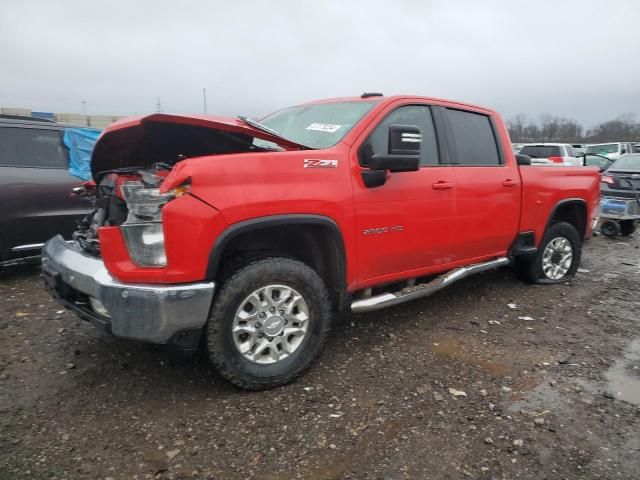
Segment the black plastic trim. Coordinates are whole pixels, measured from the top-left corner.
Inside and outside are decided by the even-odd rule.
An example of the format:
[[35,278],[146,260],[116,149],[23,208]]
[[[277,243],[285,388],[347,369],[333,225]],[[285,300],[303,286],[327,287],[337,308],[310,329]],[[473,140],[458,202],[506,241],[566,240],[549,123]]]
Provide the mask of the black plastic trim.
[[384,170],[362,170],[361,174],[364,184],[368,188],[374,188],[379,187],[385,184],[387,179],[387,172]]
[[550,227],[552,223],[551,223],[557,212],[560,208],[566,205],[575,204],[579,204],[585,208],[585,213],[587,217],[584,219],[585,225],[584,232],[579,232],[581,235],[583,240],[585,239],[589,221],[587,204],[585,200],[580,198],[568,198],[570,199],[565,199],[558,202],[551,211],[548,219],[545,231]]
[[525,232],[519,232],[515,240],[512,244],[509,250],[509,256],[518,256],[535,255],[539,249],[535,246],[536,244],[535,232],[531,231]]
[[248,231],[271,227],[275,227],[291,225],[318,225],[326,227],[332,232],[337,245],[339,262],[338,269],[338,274],[341,281],[339,287],[342,292],[346,292],[346,257],[344,243],[342,234],[336,222],[328,217],[312,214],[286,214],[284,215],[276,215],[256,218],[237,223],[230,226],[217,238],[210,253],[206,273],[206,279],[210,280],[214,279],[222,258],[223,251],[235,237]]
[[433,119],[437,142],[438,143],[439,161],[439,165],[450,165],[451,159],[451,154],[449,140],[449,134],[447,126],[443,113],[445,107],[439,106],[431,106],[432,115]]

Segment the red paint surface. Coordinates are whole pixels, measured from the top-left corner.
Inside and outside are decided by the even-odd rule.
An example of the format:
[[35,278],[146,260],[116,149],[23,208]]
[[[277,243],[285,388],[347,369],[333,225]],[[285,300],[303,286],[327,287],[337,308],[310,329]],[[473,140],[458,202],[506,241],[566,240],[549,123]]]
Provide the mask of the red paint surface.
[[[576,167],[517,167],[506,128],[496,112],[479,107],[424,97],[385,97],[334,147],[322,150],[297,150],[293,144],[284,145],[289,151],[215,155],[184,160],[176,165],[163,184],[164,191],[191,179],[191,195],[185,195],[168,203],[163,210],[168,265],[164,268],[138,268],[131,262],[118,227],[102,228],[100,234],[103,256],[110,272],[123,282],[172,283],[202,281],[209,256],[216,239],[228,226],[249,219],[282,214],[310,214],[326,216],[336,222],[343,236],[347,262],[347,289],[353,290],[396,280],[441,272],[459,266],[506,254],[518,232],[534,231],[539,243],[553,208],[563,199],[577,198],[586,200],[588,211],[588,232],[597,212],[600,178],[596,168]],[[421,167],[418,172],[390,173],[386,184],[377,188],[364,187],[356,150],[385,114],[402,104],[422,104],[448,106],[493,116],[504,157],[504,166],[474,167],[450,165]],[[176,117],[176,121],[230,130],[244,128],[235,121],[202,117]],[[336,168],[304,168],[305,159],[339,160]],[[380,234],[364,235],[363,230],[396,226],[403,228]],[[139,124],[140,119],[118,122],[104,133]]]

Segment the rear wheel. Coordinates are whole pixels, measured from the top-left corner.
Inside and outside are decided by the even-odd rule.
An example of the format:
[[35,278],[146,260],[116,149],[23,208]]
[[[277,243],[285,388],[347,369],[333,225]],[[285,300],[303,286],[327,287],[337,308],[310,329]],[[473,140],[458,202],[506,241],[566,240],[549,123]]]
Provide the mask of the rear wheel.
[[620,233],[623,235],[630,235],[634,233],[636,229],[638,223],[634,220],[624,220],[620,222]]
[[327,288],[316,272],[302,262],[286,258],[267,258],[252,263],[240,269],[224,283],[214,302],[206,331],[206,346],[210,359],[222,376],[239,387],[254,390],[266,389],[292,382],[317,358],[327,337],[330,325],[330,303]]
[[615,237],[621,233],[621,226],[617,221],[613,220],[606,220],[600,225],[600,230],[605,236],[610,237]]
[[579,233],[573,225],[565,222],[558,222],[548,228],[544,236],[537,253],[534,257],[519,260],[517,267],[521,276],[531,283],[550,284],[564,282],[574,276],[580,263],[582,243]]

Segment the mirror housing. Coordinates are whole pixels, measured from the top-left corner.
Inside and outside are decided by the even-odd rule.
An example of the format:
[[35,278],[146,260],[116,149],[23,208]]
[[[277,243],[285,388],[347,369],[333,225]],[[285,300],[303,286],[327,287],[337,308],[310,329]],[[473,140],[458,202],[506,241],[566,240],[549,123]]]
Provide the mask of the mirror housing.
[[391,172],[407,172],[419,170],[420,155],[408,155],[376,154],[369,160],[369,168],[375,170],[388,170]]
[[522,154],[516,154],[515,156],[517,164],[517,165],[521,166],[526,165],[531,165],[532,161],[530,156]]
[[391,155],[420,155],[420,151],[422,136],[419,127],[411,125],[389,125],[388,146],[388,153]]
[[416,171],[419,169],[420,155],[420,147],[422,139],[419,127],[410,125],[390,125],[388,135],[388,154],[375,154],[369,159],[368,168],[375,170],[388,170],[392,172],[403,172]]

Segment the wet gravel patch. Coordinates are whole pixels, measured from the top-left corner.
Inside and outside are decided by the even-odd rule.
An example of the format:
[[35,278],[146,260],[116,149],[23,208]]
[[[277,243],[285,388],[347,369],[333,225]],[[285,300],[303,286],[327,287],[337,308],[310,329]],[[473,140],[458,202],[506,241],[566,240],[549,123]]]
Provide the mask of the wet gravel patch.
[[640,236],[615,240],[596,236],[586,244],[581,271],[569,285],[531,286],[517,281],[508,267],[472,277],[426,299],[366,315],[340,315],[322,357],[309,373],[293,384],[266,392],[248,393],[226,384],[201,357],[184,357],[166,349],[113,338],[72,316],[48,297],[34,266],[0,270],[0,479],[153,478],[262,479],[494,479],[603,479],[640,477],[640,410],[633,392],[640,366],[634,341],[640,337]]

